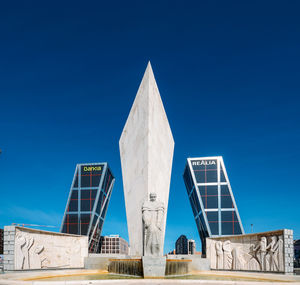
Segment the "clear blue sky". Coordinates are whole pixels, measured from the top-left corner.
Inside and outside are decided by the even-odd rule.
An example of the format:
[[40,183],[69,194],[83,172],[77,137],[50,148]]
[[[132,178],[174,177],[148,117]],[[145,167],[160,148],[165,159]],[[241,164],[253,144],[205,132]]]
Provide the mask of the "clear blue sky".
[[103,230],[103,234],[119,234],[128,240],[118,141],[148,61],[151,62],[174,136],[175,147],[166,232],[165,251],[173,250],[175,241],[181,233],[195,239],[200,251],[200,242],[183,181],[182,175],[187,157],[222,155],[224,160],[245,231],[250,233],[250,224],[254,223],[254,232],[288,228],[294,229],[296,239],[300,237],[300,194],[299,183],[300,133],[299,129],[300,81],[300,1],[255,1],[31,1],[2,1],[0,5],[0,146],[3,150],[0,160],[0,227],[13,223],[33,223],[60,226],[76,163],[108,161],[116,177],[116,181]]

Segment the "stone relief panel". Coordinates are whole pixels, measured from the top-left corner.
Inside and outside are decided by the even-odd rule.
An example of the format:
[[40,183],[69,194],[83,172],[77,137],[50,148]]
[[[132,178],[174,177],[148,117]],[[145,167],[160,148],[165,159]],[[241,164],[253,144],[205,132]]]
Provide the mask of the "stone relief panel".
[[212,269],[233,270],[258,271],[271,272],[286,272],[287,268],[285,264],[285,255],[284,232],[282,229],[281,231],[261,233],[262,234],[255,234],[245,235],[214,238],[207,238],[207,256],[210,260],[211,266]]
[[52,268],[76,268],[84,266],[84,259],[88,254],[88,238],[85,236],[79,236],[62,234],[23,228],[16,228],[15,241],[15,270],[41,269]]

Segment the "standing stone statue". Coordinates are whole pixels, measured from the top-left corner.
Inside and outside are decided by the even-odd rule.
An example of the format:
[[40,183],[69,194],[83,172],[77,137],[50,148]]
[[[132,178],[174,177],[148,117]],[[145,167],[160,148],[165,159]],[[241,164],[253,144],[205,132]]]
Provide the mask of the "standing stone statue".
[[168,120],[156,82],[150,62],[149,62],[128,117],[119,142],[122,170],[124,193],[130,250],[131,256],[142,256],[144,253],[144,238],[142,210],[144,201],[149,200],[149,193],[153,192],[157,194],[158,200],[164,204],[164,217],[162,227],[161,248],[163,248],[164,242],[167,212],[174,145],[174,141]]
[[163,256],[162,247],[162,235],[164,216],[164,205],[162,202],[156,201],[156,193],[150,193],[150,200],[143,203],[142,210],[142,214],[144,234],[144,256]]

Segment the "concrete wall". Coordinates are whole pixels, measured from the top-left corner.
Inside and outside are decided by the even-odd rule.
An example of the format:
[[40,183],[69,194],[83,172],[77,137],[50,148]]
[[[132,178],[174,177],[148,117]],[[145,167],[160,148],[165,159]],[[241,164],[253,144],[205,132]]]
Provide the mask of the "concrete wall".
[[211,269],[234,270],[256,271],[271,272],[276,272],[293,273],[293,230],[283,229],[285,230],[280,230],[253,234],[239,235],[215,238],[206,238],[207,250],[207,257],[210,261]]
[[72,235],[31,229],[22,227],[6,226],[4,229],[4,271],[17,270],[46,269],[53,268],[80,268],[84,267],[84,259],[88,254],[88,237],[84,236]]
[[168,259],[183,260],[191,260],[191,262],[189,265],[189,271],[206,271],[210,270],[210,260],[206,258],[202,258],[201,255],[167,255],[167,261]]
[[87,269],[93,269],[104,270],[108,270],[108,266],[111,259],[130,259],[130,256],[121,254],[89,254],[84,260],[84,268]]

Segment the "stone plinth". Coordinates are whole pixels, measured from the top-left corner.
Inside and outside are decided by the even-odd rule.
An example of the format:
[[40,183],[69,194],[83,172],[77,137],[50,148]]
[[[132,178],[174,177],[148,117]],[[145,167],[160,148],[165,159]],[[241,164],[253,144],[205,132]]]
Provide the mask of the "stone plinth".
[[143,256],[142,258],[143,272],[144,278],[151,278],[156,277],[154,278],[160,277],[164,277],[165,275],[166,261],[166,257],[159,257]]
[[169,192],[174,145],[173,137],[159,92],[150,63],[149,63],[146,70],[125,125],[119,142],[126,211],[131,256],[141,256],[144,254],[143,249],[143,233],[142,210],[143,203],[148,200],[150,193],[156,193],[158,201],[162,202],[165,208],[160,245],[161,251],[159,255],[163,256],[163,251]]
[[216,238],[206,238],[207,250],[207,257],[210,261],[211,269],[233,270],[254,271],[270,272],[293,273],[293,230],[283,230],[273,231],[253,234],[239,235]]

